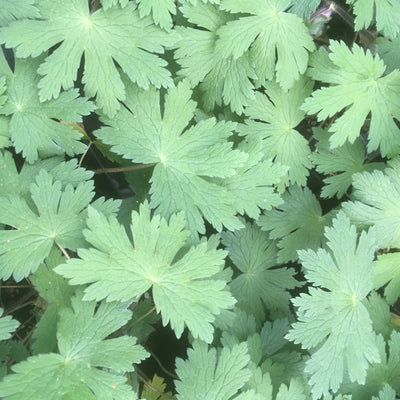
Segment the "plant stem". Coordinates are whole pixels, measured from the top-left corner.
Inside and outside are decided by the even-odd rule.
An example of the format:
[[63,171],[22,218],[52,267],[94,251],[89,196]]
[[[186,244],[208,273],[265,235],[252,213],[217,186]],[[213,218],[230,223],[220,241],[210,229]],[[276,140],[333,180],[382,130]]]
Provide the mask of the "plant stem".
[[137,170],[151,167],[155,165],[157,163],[151,163],[149,164],[144,164],[134,165],[122,167],[110,168],[106,168],[94,170],[94,174],[109,173],[123,172]]

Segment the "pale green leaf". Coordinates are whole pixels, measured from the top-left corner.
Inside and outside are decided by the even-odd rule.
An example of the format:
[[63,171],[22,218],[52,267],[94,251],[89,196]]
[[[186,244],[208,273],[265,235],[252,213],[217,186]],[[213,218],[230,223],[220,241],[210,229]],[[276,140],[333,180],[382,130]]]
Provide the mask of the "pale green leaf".
[[130,241],[124,229],[115,218],[107,219],[95,210],[89,208],[89,217],[87,222],[89,229],[85,231],[86,240],[95,248],[78,250],[81,259],[70,259],[67,264],[56,267],[55,271],[70,279],[70,284],[90,284],[85,290],[85,300],[100,299],[127,301],[136,299],[151,288],[156,308],[161,314],[164,326],[170,322],[177,337],[181,337],[185,324],[194,336],[211,343],[213,337],[213,328],[212,323],[221,310],[231,308],[236,302],[226,288],[227,282],[215,276],[224,268],[225,252],[209,245],[208,241],[203,241],[176,259],[177,254],[185,245],[189,232],[185,230],[185,220],[182,213],[171,216],[169,223],[158,216],[150,217],[150,208],[146,203],[140,207],[140,214],[133,211],[131,229],[134,245]]
[[17,59],[14,73],[11,78],[7,79],[7,92],[8,98],[6,103],[0,110],[0,114],[5,115],[9,118],[8,128],[15,150],[22,153],[25,158],[31,163],[37,160],[39,156],[46,157],[65,153],[70,156],[84,152],[86,145],[80,141],[82,135],[71,127],[60,122],[60,120],[71,122],[82,122],[82,116],[90,114],[95,108],[93,103],[84,98],[79,97],[78,90],[74,89],[61,93],[58,99],[40,103],[38,91],[36,86],[39,81],[37,70],[40,60],[29,59],[25,60]]
[[203,101],[205,109],[209,111],[217,105],[225,104],[230,106],[231,110],[239,114],[243,113],[243,106],[247,104],[249,100],[254,99],[254,86],[250,79],[257,79],[249,54],[246,53],[239,57],[225,56],[216,48],[217,30],[233,17],[209,4],[197,3],[197,6],[182,6],[181,10],[190,23],[197,25],[200,28],[184,27],[178,27],[181,38],[176,45],[175,57],[182,68],[178,73],[188,79],[193,87],[200,83],[199,87],[203,94]]
[[391,253],[379,255],[377,260],[375,263],[375,274],[374,284],[377,289],[385,286],[384,293],[385,297],[389,304],[394,304],[400,296],[400,253],[396,252]]
[[[231,230],[239,228],[243,225],[236,216],[235,201],[233,194],[218,181],[214,182],[211,178],[226,178],[234,175],[237,168],[241,167],[249,156],[245,153],[232,149],[232,143],[227,141],[235,126],[234,122],[218,122],[213,118],[203,120],[186,129],[194,115],[196,104],[191,98],[192,93],[186,80],[170,90],[165,97],[165,103],[160,105],[160,94],[154,88],[144,91],[133,85],[127,86],[127,98],[125,102],[130,111],[124,108],[119,111],[116,118],[103,120],[108,126],[94,132],[103,142],[112,146],[112,151],[122,155],[136,163],[156,163],[151,180],[151,206],[164,217],[169,218],[174,212],[185,211],[189,231],[205,233],[204,219],[210,222],[219,232],[224,226]],[[160,109],[163,105],[163,116]]]
[[261,144],[255,141],[251,143],[242,142],[237,148],[244,153],[248,154],[248,158],[244,165],[237,170],[236,174],[223,180],[221,183],[234,195],[234,205],[238,213],[243,215],[246,214],[251,218],[258,219],[261,210],[269,210],[273,207],[279,206],[283,202],[280,196],[276,191],[274,186],[280,185],[282,181],[286,180],[288,168],[282,165],[278,162],[274,162],[270,159],[266,159]]
[[22,167],[18,170],[11,153],[7,151],[0,152],[0,196],[15,194],[29,201],[30,197],[30,192],[29,187],[34,180],[42,168],[51,174],[55,180],[60,181],[63,189],[69,184],[76,188],[80,183],[88,180],[93,176],[93,172],[78,167],[76,158],[66,162],[60,157],[53,157],[38,161],[33,164],[24,163]]
[[235,58],[240,57],[249,49],[256,69],[256,74],[260,80],[258,84],[264,84],[266,80],[271,80],[276,72],[276,80],[284,90],[288,90],[305,71],[308,63],[308,52],[313,51],[315,47],[306,27],[301,19],[295,15],[285,11],[294,3],[289,0],[221,0],[221,8],[234,13],[241,13],[252,14],[248,16],[242,16],[237,20],[229,22],[218,30],[219,39],[217,43],[217,49],[223,56],[227,57],[231,55]]
[[0,340],[5,340],[10,338],[12,334],[19,325],[19,322],[14,319],[10,316],[2,316],[4,311],[3,308],[0,308]]
[[353,5],[353,10],[356,15],[355,22],[355,29],[360,30],[367,28],[374,22],[376,21],[376,27],[378,31],[382,31],[384,35],[393,38],[397,36],[400,30],[400,0],[346,0],[347,3]]
[[247,223],[244,228],[235,232],[223,232],[222,237],[222,242],[226,246],[230,258],[233,262],[240,272],[230,285],[233,295],[238,301],[238,306],[261,321],[265,320],[265,307],[269,310],[275,311],[278,310],[289,313],[289,303],[290,295],[288,291],[300,285],[294,277],[295,271],[291,268],[277,267],[277,252],[276,243],[268,238],[268,234],[260,230],[257,226]]
[[40,301],[37,302],[38,307],[41,304],[43,311],[32,335],[33,342],[31,348],[34,355],[41,353],[47,353],[56,351],[57,342],[56,338],[57,328],[58,313],[61,307],[70,306],[71,302],[71,298],[75,291],[75,287],[69,286],[67,280],[54,272],[53,268],[64,262],[64,258],[59,250],[53,247],[52,250],[44,263],[40,265],[36,272],[30,278],[31,283],[33,284],[40,297]]
[[396,393],[387,383],[379,393],[379,397],[372,397],[372,400],[395,400],[396,398]]
[[287,178],[282,180],[281,186],[295,183],[302,186],[306,185],[307,177],[312,164],[309,160],[310,149],[307,140],[295,129],[304,118],[305,113],[300,110],[300,106],[311,92],[313,83],[307,82],[305,78],[300,78],[287,93],[275,82],[269,82],[265,84],[265,93],[257,92],[255,100],[250,102],[244,112],[250,118],[237,128],[241,135],[246,135],[246,141],[261,141],[264,155],[267,159],[271,158],[283,165],[289,167]]
[[320,128],[316,128],[313,132],[314,138],[318,140],[316,147],[316,151],[311,154],[310,157],[318,172],[327,175],[322,181],[326,184],[322,187],[321,196],[330,198],[336,196],[340,199],[347,191],[352,183],[353,175],[358,172],[371,171],[377,169],[381,169],[386,165],[383,163],[365,163],[366,156],[364,146],[361,138],[357,138],[354,143],[346,143],[332,150],[329,145],[330,134],[326,131]]
[[0,397],[14,399],[44,399],[61,400],[65,399],[76,400],[93,400],[97,399],[108,400],[134,400],[138,397],[126,383],[125,371],[133,371],[133,363],[138,363],[149,355],[141,346],[135,344],[136,338],[125,336],[103,340],[129,321],[132,312],[126,309],[127,304],[102,302],[99,306],[96,302],[86,302],[79,296],[72,298],[72,308],[63,308],[60,312],[60,319],[57,328],[58,353],[50,353],[29,357],[26,361],[16,364],[12,367],[14,374],[7,376],[0,384]]
[[394,71],[385,76],[386,67],[378,55],[373,56],[368,49],[365,53],[362,48],[354,44],[351,51],[344,42],[330,41],[330,54],[322,48],[312,56],[310,74],[313,79],[322,81],[331,85],[317,90],[305,102],[302,108],[310,114],[318,113],[318,120],[322,121],[344,110],[343,114],[338,117],[328,130],[333,133],[330,139],[332,149],[338,147],[348,141],[352,144],[359,135],[366,118],[370,115],[369,141],[367,145],[368,153],[379,148],[382,156],[399,154],[400,148],[400,132],[393,118],[400,119],[400,101],[398,95],[400,88],[400,71]]
[[400,210],[399,206],[400,198],[400,159],[395,159],[390,164],[390,168],[385,169],[385,172],[378,171],[359,173],[354,175],[353,180],[354,195],[355,201],[343,203],[343,208],[353,221],[362,226],[374,225],[377,231],[377,243],[380,248],[396,245],[400,243]]
[[176,14],[176,8],[174,0],[135,0],[139,5],[139,12],[141,17],[150,15],[155,23],[155,24],[168,31],[172,29],[172,19],[171,14]]
[[115,63],[116,61],[128,78],[143,88],[148,88],[151,83],[157,87],[173,85],[170,74],[165,67],[167,62],[154,53],[163,53],[166,45],[172,45],[175,38],[154,25],[150,18],[141,18],[132,1],[125,7],[115,6],[106,10],[102,8],[90,14],[87,0],[72,0],[66,3],[62,0],[40,0],[38,4],[42,16],[42,20],[27,20],[17,21],[9,27],[4,28],[0,33],[0,42],[14,48],[17,57],[35,57],[61,42],[61,45],[52,52],[39,67],[38,73],[43,76],[38,83],[41,101],[57,98],[62,88],[65,90],[73,87],[81,61],[84,54],[84,70],[82,79],[87,97],[96,97],[96,103],[109,116],[115,115],[125,97],[125,88]]
[[101,0],[101,3],[104,9],[106,10],[111,7],[115,6],[119,4],[121,7],[125,7],[129,2],[129,0]]
[[[188,350],[188,360],[176,359],[176,372],[180,380],[175,382],[178,400],[230,400],[246,382],[251,376],[251,372],[248,366],[250,360],[245,343],[235,345],[231,348],[224,347],[218,355],[215,348],[208,348],[207,344],[196,340],[193,344],[193,348]],[[233,398],[240,399],[240,396]],[[248,396],[243,398],[247,400]]]
[[400,69],[400,50],[399,52],[400,44],[400,36],[392,40],[383,37],[379,37],[376,41],[377,52],[387,67],[386,73],[392,72],[395,69]]
[[380,357],[376,342],[376,335],[372,328],[372,322],[367,309],[363,302],[373,288],[374,270],[373,265],[374,253],[376,249],[375,231],[362,232],[360,236],[357,235],[355,226],[350,225],[350,220],[341,211],[333,221],[333,226],[325,230],[329,251],[321,249],[317,251],[309,250],[300,250],[299,255],[308,281],[312,284],[308,294],[304,293],[292,300],[297,310],[297,320],[285,338],[300,344],[305,349],[310,349],[311,357],[306,363],[305,372],[310,376],[309,380],[314,398],[328,394],[329,390],[337,391],[346,374],[352,382],[356,382],[361,385],[365,384],[368,366],[373,363],[380,362]]
[[279,249],[277,262],[282,263],[298,260],[297,251],[301,249],[316,249],[322,246],[325,241],[323,235],[324,227],[329,224],[332,218],[332,211],[322,216],[322,210],[319,202],[313,193],[307,188],[301,188],[297,186],[290,186],[288,190],[282,196],[284,203],[270,211],[264,211],[264,214],[258,219],[257,223],[263,230],[268,231],[271,239],[278,240],[277,245]]
[[294,2],[292,3],[294,3],[290,11],[295,14],[304,19],[309,19],[311,15],[317,8],[321,2],[320,0],[298,0]]
[[38,9],[34,6],[35,0],[0,0],[0,27],[5,26],[16,19],[29,18],[36,18],[40,16]]
[[36,178],[36,183],[32,183],[30,189],[33,202],[30,207],[25,200],[16,195],[1,196],[0,205],[0,222],[16,229],[0,231],[0,273],[2,279],[7,279],[12,275],[17,282],[35,271],[48,255],[55,242],[64,247],[73,250],[85,244],[82,231],[85,226],[86,213],[84,211],[94,195],[92,182],[83,182],[74,189],[72,185],[68,185],[62,190],[60,181],[53,182],[52,176],[42,169]]

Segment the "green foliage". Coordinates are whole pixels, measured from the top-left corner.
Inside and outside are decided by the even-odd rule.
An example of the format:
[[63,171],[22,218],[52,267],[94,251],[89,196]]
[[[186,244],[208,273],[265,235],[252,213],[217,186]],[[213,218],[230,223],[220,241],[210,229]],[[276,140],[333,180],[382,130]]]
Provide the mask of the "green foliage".
[[186,229],[183,214],[173,215],[168,223],[158,216],[150,219],[150,207],[146,203],[140,207],[140,213],[133,212],[131,228],[134,249],[122,226],[113,218],[107,221],[105,217],[94,209],[89,209],[89,217],[87,222],[89,230],[85,231],[85,239],[96,248],[90,249],[81,249],[78,253],[81,259],[72,259],[68,264],[55,267],[57,272],[70,279],[71,284],[92,284],[85,289],[85,300],[100,300],[105,298],[109,301],[122,301],[135,300],[152,287],[156,310],[161,313],[164,325],[170,322],[178,338],[186,325],[194,336],[202,339],[208,343],[212,341],[213,328],[212,323],[221,310],[232,307],[236,301],[225,288],[226,282],[215,277],[223,267],[224,251],[215,249],[214,244],[204,242],[192,248],[178,260],[174,260],[178,252],[184,245],[189,233]]
[[66,154],[70,156],[84,152],[86,145],[80,141],[82,135],[71,127],[59,122],[59,120],[74,122],[82,122],[82,115],[87,115],[95,109],[94,104],[79,96],[78,90],[74,89],[61,93],[56,100],[40,103],[36,87],[39,81],[37,69],[40,64],[40,59],[30,60],[16,60],[14,75],[10,70],[2,71],[10,78],[7,80],[8,96],[7,100],[0,113],[9,117],[9,131],[11,140],[17,152],[21,152],[28,162],[32,163],[38,159],[39,155],[43,158],[53,155]]
[[302,250],[298,252],[308,281],[314,284],[309,290],[309,294],[303,294],[292,300],[297,309],[297,320],[286,337],[306,349],[314,349],[310,358],[306,363],[306,372],[311,375],[310,381],[315,398],[328,394],[329,389],[337,390],[342,382],[345,370],[351,380],[364,385],[368,365],[380,361],[380,357],[376,344],[375,334],[372,329],[372,322],[363,301],[373,288],[373,258],[376,245],[375,232],[362,233],[358,239],[355,227],[342,212],[333,221],[333,227],[326,229],[325,233],[330,251],[320,249],[316,252],[312,250]]
[[385,76],[386,67],[378,55],[372,56],[369,50],[365,52],[361,47],[355,44],[351,51],[343,42],[331,41],[329,54],[322,48],[312,56],[309,74],[313,79],[328,83],[335,86],[325,87],[314,92],[312,96],[305,101],[303,109],[311,114],[319,112],[317,119],[321,121],[345,109],[344,113],[333,123],[329,131],[333,133],[330,139],[331,147],[335,148],[342,145],[347,141],[353,143],[358,136],[367,116],[371,113],[369,134],[368,151],[376,150],[379,146],[383,156],[399,154],[400,148],[399,130],[393,118],[400,119],[400,103],[397,95],[400,85],[400,71],[396,70]]
[[[18,327],[19,323],[10,316],[2,316],[0,319],[0,340],[3,340],[8,339],[11,337],[11,333]],[[3,315],[3,311],[4,311],[1,307],[0,309],[0,316]]]
[[338,2],[306,0],[0,0],[0,319],[0,398],[19,400],[138,400],[393,400],[400,395],[400,131],[400,0],[349,0]]
[[[126,379],[121,373],[133,370],[132,363],[139,362],[148,356],[142,347],[135,344],[135,339],[127,336],[103,340],[123,325],[129,320],[130,314],[125,305],[120,303],[103,303],[96,307],[96,302],[82,302],[82,295],[77,295],[71,299],[72,308],[63,308],[60,314],[60,320],[57,327],[57,333],[58,353],[49,353],[33,356],[13,367],[15,374],[8,376],[0,385],[0,395],[6,398],[25,398],[78,399],[82,398],[91,399],[133,399],[129,386],[125,384]],[[100,368],[105,367],[108,371]]]

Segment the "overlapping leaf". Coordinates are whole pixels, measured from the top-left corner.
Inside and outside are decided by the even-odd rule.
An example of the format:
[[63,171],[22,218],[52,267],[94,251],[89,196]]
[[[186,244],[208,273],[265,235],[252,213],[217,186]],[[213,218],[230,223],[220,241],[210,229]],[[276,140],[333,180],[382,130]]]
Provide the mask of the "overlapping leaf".
[[290,296],[287,290],[294,288],[300,284],[294,279],[295,270],[288,268],[276,268],[277,264],[277,252],[276,243],[269,239],[267,233],[262,232],[256,225],[246,224],[245,228],[233,233],[225,231],[222,235],[222,242],[227,248],[230,258],[241,272],[232,282],[230,286],[234,296],[238,301],[238,306],[250,314],[254,315],[262,322],[265,318],[265,307],[271,311],[280,310],[284,312],[289,312],[289,302]]
[[287,192],[282,195],[284,202],[283,204],[270,211],[265,211],[256,223],[264,230],[270,231],[269,236],[272,239],[278,239],[278,262],[283,263],[297,260],[297,250],[304,249],[316,249],[322,246],[325,241],[323,235],[324,227],[329,224],[332,218],[332,211],[322,216],[322,210],[320,204],[315,196],[307,187],[303,189],[297,186],[290,186]]
[[378,244],[381,248],[400,244],[400,210],[399,206],[400,198],[400,159],[395,159],[390,164],[390,168],[387,168],[384,173],[380,171],[367,172],[355,174],[353,180],[354,193],[355,201],[343,203],[343,208],[353,221],[362,226],[374,225],[377,231]]
[[157,216],[151,219],[149,206],[145,204],[140,207],[140,214],[133,212],[131,228],[134,246],[130,242],[124,228],[114,218],[108,219],[93,209],[89,210],[88,226],[90,230],[85,230],[85,237],[95,248],[78,250],[81,259],[71,259],[67,264],[56,267],[55,271],[70,279],[70,284],[90,284],[85,290],[85,300],[102,299],[123,301],[136,299],[151,288],[156,308],[161,314],[164,325],[170,322],[176,336],[181,337],[185,324],[194,336],[210,343],[213,338],[213,328],[212,323],[221,310],[231,308],[236,301],[226,288],[227,282],[216,276],[223,269],[226,252],[216,249],[217,243],[202,241],[199,245],[192,247],[179,260],[174,259],[178,252],[185,244],[189,233],[185,228],[186,223],[182,213],[172,216],[169,223]]
[[311,351],[311,357],[306,363],[305,372],[311,376],[309,380],[314,398],[328,394],[329,390],[337,391],[346,373],[352,382],[365,383],[367,371],[370,364],[380,362],[380,356],[376,342],[376,336],[372,328],[372,321],[363,302],[373,288],[374,271],[373,262],[376,245],[375,231],[364,232],[358,237],[355,226],[350,225],[350,221],[342,211],[333,221],[333,227],[326,229],[325,233],[330,251],[319,249],[318,251],[304,250],[298,252],[308,281],[313,284],[308,294],[303,294],[292,300],[297,309],[297,319],[286,337],[296,343],[301,343],[302,347]]
[[[72,122],[82,122],[82,116],[90,114],[95,108],[93,103],[79,96],[78,90],[74,89],[61,93],[58,99],[40,103],[36,86],[39,81],[37,70],[41,60],[24,60],[16,59],[14,75],[8,70],[7,89],[7,101],[0,109],[0,114],[9,117],[8,128],[10,136],[16,151],[21,152],[28,162],[35,162],[39,156],[45,157],[67,153],[70,156],[81,153],[86,149],[86,145],[80,141],[82,135],[70,126],[60,123],[60,120]],[[0,58],[5,57],[0,53]]]
[[188,360],[177,359],[176,364],[176,372],[180,379],[174,383],[178,393],[177,400],[240,400],[247,400],[249,397],[234,396],[251,376],[251,370],[247,367],[250,360],[245,342],[234,346],[230,349],[226,347],[223,348],[218,356],[215,348],[208,348],[207,344],[198,341],[193,342],[193,348],[188,350]]
[[353,10],[356,15],[355,22],[355,30],[361,30],[367,28],[376,20],[376,28],[380,31],[382,31],[384,35],[392,38],[396,37],[400,31],[400,0],[346,0],[347,3],[353,5]]
[[266,80],[271,80],[276,72],[276,80],[284,90],[288,90],[306,69],[308,62],[308,52],[314,50],[314,44],[302,20],[297,16],[286,11],[294,2],[290,0],[221,0],[221,8],[233,13],[252,14],[248,16],[242,16],[237,20],[229,22],[218,30],[219,40],[217,44],[217,48],[223,56],[238,58],[250,49],[251,58],[255,64],[256,74],[259,79],[259,85],[264,84]]
[[[232,149],[232,143],[227,141],[235,126],[233,122],[218,122],[213,118],[203,120],[184,130],[193,118],[196,103],[190,99],[192,93],[187,82],[185,81],[170,89],[165,97],[165,103],[160,106],[160,95],[154,88],[144,91],[133,85],[127,86],[127,98],[125,102],[130,111],[125,108],[121,109],[114,120],[104,119],[105,124],[112,126],[102,128],[94,133],[105,143],[111,145],[113,151],[137,163],[156,163],[151,180],[151,206],[166,218],[178,211],[185,211],[188,227],[191,232],[205,233],[204,218],[220,231],[223,226],[233,230],[243,225],[236,216],[234,195],[218,182],[214,182],[212,178],[224,179],[233,176],[238,168],[242,166],[248,157],[245,153]],[[164,110],[162,116],[160,109],[162,105]]]
[[0,0],[0,27],[5,26],[16,19],[27,18],[36,18],[40,16],[38,9],[34,6],[35,0],[18,0],[18,2],[14,0]]
[[140,86],[146,88],[151,84],[158,86],[169,86],[173,83],[168,70],[163,68],[168,64],[154,53],[163,53],[165,46],[172,45],[175,39],[154,25],[149,18],[141,18],[132,1],[124,9],[119,6],[111,7],[106,10],[102,8],[90,14],[87,0],[73,0],[67,3],[62,0],[40,0],[38,4],[42,18],[38,20],[20,20],[5,28],[0,33],[0,42],[14,48],[17,57],[37,56],[61,42],[60,46],[52,52],[39,67],[38,72],[42,77],[39,82],[39,92],[41,101],[57,98],[62,88],[67,90],[73,86],[82,57],[84,54],[84,74],[82,79],[87,97],[96,97],[97,104],[108,116],[113,116],[120,107],[119,100],[125,99],[125,88],[114,62],[118,63],[122,70],[129,78]]
[[323,181],[326,184],[322,187],[321,196],[330,198],[336,196],[340,198],[345,194],[351,185],[353,176],[356,172],[372,171],[376,169],[381,169],[386,165],[382,163],[365,163],[365,150],[361,139],[358,137],[354,143],[346,143],[336,149],[331,149],[329,145],[329,140],[330,134],[322,129],[314,129],[314,138],[318,140],[316,147],[316,151],[312,153],[310,157],[318,172],[328,175]]
[[[69,249],[74,250],[85,245],[82,231],[85,225],[87,207],[94,195],[92,181],[83,182],[74,189],[72,185],[67,185],[63,191],[60,180],[53,182],[52,176],[42,169],[36,178],[36,183],[31,184],[30,189],[32,201],[28,202],[17,195],[0,196],[0,222],[16,229],[10,230],[0,230],[0,275],[2,279],[7,279],[12,275],[17,282],[35,271],[47,256],[55,243]],[[92,204],[110,215],[115,213],[119,205],[119,201],[109,201],[105,203],[101,200]]]
[[137,339],[129,336],[125,336],[104,340],[110,335],[130,320],[131,312],[126,309],[127,304],[102,302],[99,306],[96,302],[88,302],[82,301],[82,296],[78,295],[72,299],[72,308],[63,308],[60,312],[60,321],[57,328],[58,353],[49,353],[31,357],[26,360],[13,366],[14,374],[7,376],[0,384],[0,394],[1,398],[20,399],[44,399],[61,400],[67,398],[73,400],[83,399],[88,400],[102,399],[107,400],[133,400],[137,398],[131,387],[126,384],[125,372],[134,370],[133,363],[138,363],[149,355],[141,346],[135,344]]
[[254,87],[250,79],[257,79],[252,62],[248,53],[236,58],[230,55],[224,55],[216,48],[217,30],[233,17],[227,13],[220,10],[214,5],[198,3],[194,6],[182,6],[181,10],[190,23],[194,24],[199,28],[185,27],[178,27],[181,38],[176,45],[175,57],[182,68],[178,73],[190,81],[192,86],[199,84],[200,90],[204,93],[203,102],[206,109],[211,111],[216,105],[230,105],[231,110],[239,114],[243,113],[243,107],[250,100],[254,98]]
[[40,171],[42,169],[50,173],[54,179],[61,182],[63,189],[69,183],[75,188],[81,183],[90,179],[94,175],[91,171],[77,167],[77,160],[73,159],[69,161],[64,161],[62,157],[53,157],[38,161],[32,164],[24,163],[22,167],[18,170],[11,153],[7,151],[0,152],[0,196],[5,196],[13,194],[17,195],[29,201],[30,197],[30,184],[35,181],[36,177]]
[[318,113],[318,120],[322,121],[344,110],[343,114],[337,118],[328,131],[333,133],[330,139],[331,147],[336,148],[348,141],[352,143],[356,140],[366,119],[370,113],[369,140],[367,146],[369,152],[379,148],[382,156],[399,154],[400,148],[400,131],[393,118],[400,120],[400,102],[398,94],[400,87],[400,71],[396,70],[385,76],[386,67],[378,55],[373,56],[368,49],[365,53],[362,48],[355,44],[351,51],[344,42],[330,41],[330,54],[322,48],[312,56],[310,74],[313,79],[331,84],[314,92],[311,97],[306,100],[302,108],[310,114]]
[[302,78],[295,83],[291,90],[285,92],[274,82],[265,83],[265,94],[257,91],[255,100],[250,102],[244,112],[250,119],[243,125],[239,125],[239,132],[249,141],[261,141],[265,158],[271,158],[280,163],[289,167],[288,175],[281,186],[293,183],[305,186],[311,163],[308,158],[310,150],[307,140],[294,128],[303,120],[305,113],[299,109],[301,105],[311,92],[313,84]]
[[2,316],[4,311],[3,308],[0,308],[0,340],[5,340],[10,338],[12,334],[19,325],[19,322],[14,319],[10,316]]

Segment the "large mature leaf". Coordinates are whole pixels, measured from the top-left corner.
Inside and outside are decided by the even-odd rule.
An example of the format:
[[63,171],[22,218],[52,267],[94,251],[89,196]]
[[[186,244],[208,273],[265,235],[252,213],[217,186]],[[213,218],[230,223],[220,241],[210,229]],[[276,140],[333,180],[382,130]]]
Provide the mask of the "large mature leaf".
[[82,296],[78,295],[72,299],[72,308],[63,308],[60,312],[60,321],[57,328],[58,353],[48,353],[30,357],[26,360],[11,367],[15,373],[6,377],[0,384],[0,396],[11,399],[92,400],[100,399],[109,400],[133,400],[137,398],[131,387],[126,384],[125,372],[134,370],[133,363],[138,363],[149,355],[141,346],[135,344],[137,339],[129,336],[125,336],[104,340],[111,334],[128,322],[132,313],[126,308],[128,304],[102,302],[99,306],[96,302],[88,302],[82,301]]
[[[0,109],[0,114],[9,117],[8,128],[11,139],[16,151],[22,153],[29,163],[36,161],[39,155],[43,158],[53,155],[67,154],[70,156],[84,152],[86,145],[80,141],[82,135],[76,130],[60,121],[75,122],[82,122],[82,116],[90,114],[95,108],[94,104],[86,99],[79,97],[78,89],[72,89],[66,92],[61,93],[57,99],[40,103],[37,87],[40,78],[37,74],[37,69],[40,63],[40,59],[17,59],[15,65],[15,72],[8,71],[7,82],[7,101]],[[0,52],[0,58],[4,57]]]
[[133,245],[130,241],[123,226],[113,217],[108,220],[94,209],[89,210],[88,226],[90,230],[85,230],[85,237],[95,248],[78,250],[81,259],[71,259],[67,264],[56,267],[55,271],[70,279],[70,284],[90,284],[85,290],[85,300],[100,299],[127,301],[136,299],[151,288],[157,310],[161,315],[165,326],[169,321],[177,336],[181,337],[185,324],[194,336],[210,343],[213,338],[213,328],[212,323],[221,310],[234,306],[235,300],[226,288],[227,282],[215,275],[223,270],[225,251],[215,249],[218,243],[212,244],[204,241],[189,250],[176,260],[177,253],[185,244],[189,233],[185,228],[186,223],[182,213],[172,216],[169,223],[157,216],[151,219],[148,203],[140,206],[140,214],[133,212],[131,228]]
[[173,83],[169,72],[164,68],[167,63],[155,54],[164,52],[163,45],[171,45],[175,39],[154,25],[149,18],[141,18],[132,1],[125,7],[115,6],[106,10],[102,8],[90,14],[87,0],[74,0],[67,2],[60,0],[39,0],[38,4],[42,19],[17,21],[0,32],[0,42],[15,48],[17,57],[37,56],[61,42],[60,46],[52,52],[39,67],[38,71],[43,77],[39,80],[40,101],[58,97],[62,88],[67,90],[73,86],[83,53],[85,59],[83,81],[86,95],[90,97],[96,96],[96,101],[106,114],[113,116],[120,107],[118,100],[125,100],[125,88],[114,62],[117,62],[125,74],[140,86],[146,88],[151,84],[158,86],[169,86]]
[[233,13],[242,13],[251,14],[251,16],[242,16],[237,20],[229,22],[218,30],[219,40],[216,48],[225,56],[241,57],[249,48],[256,69],[256,73],[259,79],[259,84],[263,84],[267,80],[271,80],[276,72],[276,81],[286,90],[293,86],[294,82],[305,72],[308,64],[308,51],[313,51],[315,47],[305,25],[299,17],[286,11],[294,2],[290,0],[221,0],[221,7]]
[[[36,178],[36,183],[31,183],[30,190],[32,200],[28,202],[16,194],[0,196],[0,222],[16,229],[10,230],[0,230],[0,277],[7,280],[12,274],[14,279],[19,281],[36,270],[43,261],[49,254],[54,242],[68,249],[74,250],[85,245],[85,241],[82,232],[85,226],[87,207],[94,195],[92,181],[83,182],[74,189],[70,183],[62,191],[62,185],[60,181],[53,182],[53,177],[42,169]],[[109,201],[105,203],[100,199],[92,204],[107,213],[111,214],[115,213],[119,205],[119,201]]]
[[330,139],[331,147],[336,148],[348,141],[352,143],[356,140],[366,119],[370,113],[369,139],[367,147],[369,152],[379,148],[383,156],[399,154],[400,148],[400,131],[393,118],[400,120],[400,100],[398,94],[400,87],[400,71],[396,70],[385,76],[386,67],[378,55],[373,56],[368,49],[365,53],[362,48],[355,44],[350,50],[344,42],[330,41],[330,54],[322,48],[312,56],[310,74],[312,78],[332,85],[315,91],[312,96],[306,100],[302,108],[310,114],[318,113],[318,119],[322,121],[344,110],[343,114],[337,118],[329,129],[333,134]]
[[[156,163],[151,180],[151,205],[163,216],[167,218],[175,212],[184,210],[190,231],[204,233],[205,229],[203,218],[207,219],[219,232],[223,226],[233,230],[243,225],[236,216],[235,201],[234,195],[219,181],[214,182],[212,178],[227,178],[233,176],[237,168],[242,167],[249,155],[237,150],[232,150],[232,143],[227,141],[235,126],[233,122],[218,122],[213,118],[203,120],[185,130],[194,115],[196,104],[191,98],[191,93],[187,80],[170,89],[165,97],[165,103],[160,105],[160,95],[154,88],[144,91],[133,85],[127,86],[127,98],[125,102],[130,111],[124,108],[119,111],[115,119],[104,119],[105,124],[112,126],[102,128],[94,133],[105,143],[111,145],[113,151],[137,163]],[[161,106],[164,111],[161,116]]]
[[373,288],[374,271],[373,262],[376,245],[376,237],[374,231],[364,232],[358,237],[355,226],[350,225],[350,221],[342,211],[333,221],[333,227],[325,230],[330,251],[319,249],[318,251],[304,250],[299,251],[299,256],[303,266],[307,280],[312,284],[308,294],[302,294],[292,300],[297,310],[297,321],[286,336],[288,339],[301,344],[303,348],[311,350],[311,357],[306,363],[305,372],[310,375],[309,381],[315,398],[328,394],[329,390],[337,391],[346,373],[351,381],[365,384],[367,371],[370,364],[381,361],[370,316],[363,302]]

